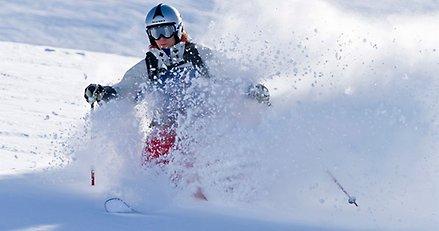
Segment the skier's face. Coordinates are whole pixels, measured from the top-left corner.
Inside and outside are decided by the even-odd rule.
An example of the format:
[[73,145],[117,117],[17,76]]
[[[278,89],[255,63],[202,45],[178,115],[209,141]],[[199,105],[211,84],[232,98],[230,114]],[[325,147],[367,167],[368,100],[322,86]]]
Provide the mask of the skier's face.
[[160,37],[158,40],[155,40],[157,44],[159,47],[160,48],[169,48],[173,46],[176,42],[174,36],[173,36],[169,38]]

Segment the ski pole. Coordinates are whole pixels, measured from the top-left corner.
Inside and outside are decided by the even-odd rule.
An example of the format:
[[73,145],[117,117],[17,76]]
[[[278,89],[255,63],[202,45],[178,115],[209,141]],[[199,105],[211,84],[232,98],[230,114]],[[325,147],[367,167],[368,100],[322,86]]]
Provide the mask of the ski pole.
[[348,201],[349,204],[353,204],[357,207],[359,207],[359,206],[356,202],[356,198],[350,195],[339,182],[329,170],[326,170],[327,174],[331,177],[335,184],[337,184],[337,185],[348,198],[349,198]]
[[95,184],[95,172],[93,166],[91,169],[91,186],[94,186]]
[[[90,180],[91,182],[90,181],[91,186],[95,186],[95,171],[93,166],[91,166],[90,173]],[[91,106],[90,116],[94,111],[94,106],[95,100],[94,100],[90,103]],[[90,139],[93,140],[93,136],[91,127],[91,123],[90,125]]]

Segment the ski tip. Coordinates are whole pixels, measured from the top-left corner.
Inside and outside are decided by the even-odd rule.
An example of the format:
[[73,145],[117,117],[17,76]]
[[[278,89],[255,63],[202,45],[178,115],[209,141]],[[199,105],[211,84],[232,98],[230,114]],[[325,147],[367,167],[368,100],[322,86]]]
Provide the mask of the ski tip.
[[107,213],[122,214],[140,214],[140,212],[132,208],[130,205],[120,198],[116,197],[112,197],[114,198],[107,199],[104,203],[104,206],[105,210]]

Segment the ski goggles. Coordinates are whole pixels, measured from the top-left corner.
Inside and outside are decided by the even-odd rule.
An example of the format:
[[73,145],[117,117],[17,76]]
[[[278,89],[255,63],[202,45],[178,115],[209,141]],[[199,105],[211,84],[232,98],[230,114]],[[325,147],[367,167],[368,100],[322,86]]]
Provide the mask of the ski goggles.
[[163,37],[167,39],[171,38],[175,33],[176,31],[176,29],[174,25],[169,24],[167,25],[161,25],[152,27],[147,29],[149,35],[156,40],[160,39],[160,37]]

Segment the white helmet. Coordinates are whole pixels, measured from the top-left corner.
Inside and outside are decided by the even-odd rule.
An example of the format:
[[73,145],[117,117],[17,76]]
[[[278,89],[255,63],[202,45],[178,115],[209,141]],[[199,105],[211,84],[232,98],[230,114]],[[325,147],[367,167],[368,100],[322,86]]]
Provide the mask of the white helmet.
[[[178,10],[171,6],[164,4],[161,3],[150,10],[147,15],[145,21],[145,22],[147,33],[149,28],[156,26],[165,24],[172,25],[175,27],[176,36],[180,40],[183,33],[183,23],[182,18]],[[148,36],[151,38],[150,34],[148,32]]]

